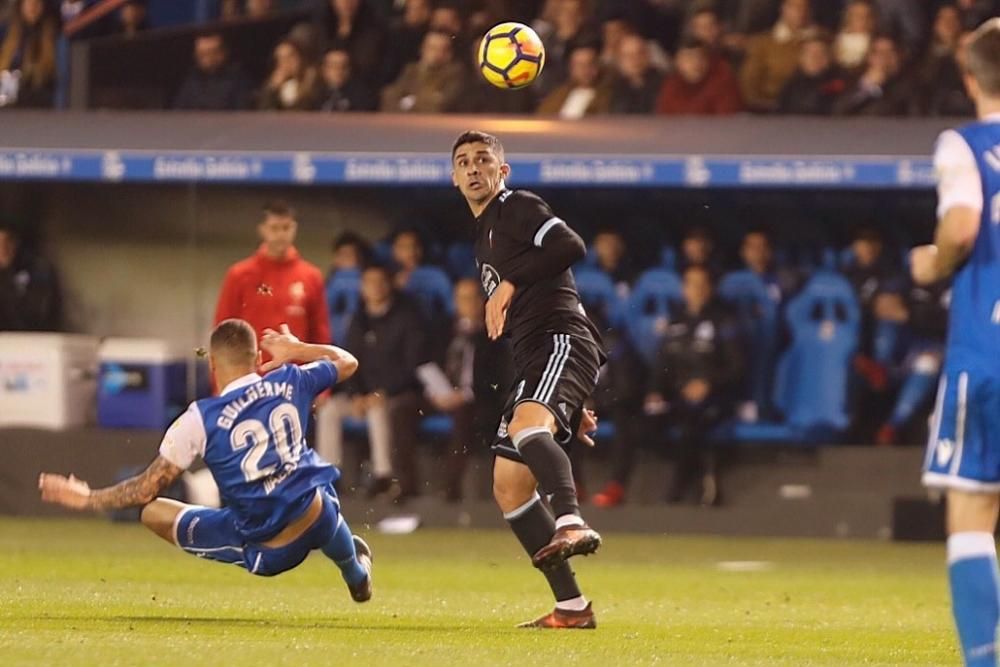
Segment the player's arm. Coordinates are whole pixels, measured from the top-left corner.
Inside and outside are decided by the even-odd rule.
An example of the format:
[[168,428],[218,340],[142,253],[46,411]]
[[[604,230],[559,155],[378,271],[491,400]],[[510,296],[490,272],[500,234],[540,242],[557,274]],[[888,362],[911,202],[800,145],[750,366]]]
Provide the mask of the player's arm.
[[970,254],[978,234],[983,206],[982,183],[975,158],[969,146],[959,134],[953,131],[947,131],[939,138],[935,153],[934,161],[938,179],[938,221],[933,244],[919,246],[911,252],[911,271],[914,281],[923,285],[929,285],[949,277],[955,272]]
[[515,287],[538,282],[555,277],[585,257],[586,247],[583,239],[562,220],[553,216],[540,225],[531,240],[536,250],[522,267],[504,277]]
[[341,382],[352,376],[358,367],[358,360],[344,349],[331,345],[302,342],[292,335],[287,325],[281,325],[281,332],[266,329],[260,346],[272,356],[272,360],[262,366],[262,371],[266,372],[278,368],[287,363],[307,364],[325,359],[331,361],[337,372],[336,381]]
[[98,511],[119,509],[146,505],[157,497],[180,477],[184,470],[159,455],[143,472],[113,486],[100,489],[91,489],[87,483],[71,475],[68,478],[57,474],[42,473],[39,478],[39,487],[43,501],[61,505],[70,509]]

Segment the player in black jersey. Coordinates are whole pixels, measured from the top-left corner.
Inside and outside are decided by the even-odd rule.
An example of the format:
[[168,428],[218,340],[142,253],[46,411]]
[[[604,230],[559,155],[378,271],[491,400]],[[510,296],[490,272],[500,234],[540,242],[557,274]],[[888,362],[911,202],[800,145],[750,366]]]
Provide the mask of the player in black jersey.
[[[567,446],[576,434],[587,444],[593,444],[588,435],[596,426],[596,417],[582,406],[595,387],[599,370],[605,359],[598,332],[587,317],[580,302],[570,267],[586,255],[583,240],[553,213],[544,201],[530,192],[508,189],[504,181],[511,171],[497,137],[472,130],[457,138],[452,150],[453,181],[464,196],[476,220],[476,260],[487,297],[486,320],[488,334],[495,340],[508,331],[512,338],[516,379],[503,414],[494,446],[494,495],[505,517],[535,565],[544,571],[557,602],[555,611],[521,627],[592,628],[597,626],[591,605],[581,593],[567,559],[576,555],[587,555],[597,550],[602,538],[581,519]],[[541,502],[537,487],[550,497],[551,511]]]

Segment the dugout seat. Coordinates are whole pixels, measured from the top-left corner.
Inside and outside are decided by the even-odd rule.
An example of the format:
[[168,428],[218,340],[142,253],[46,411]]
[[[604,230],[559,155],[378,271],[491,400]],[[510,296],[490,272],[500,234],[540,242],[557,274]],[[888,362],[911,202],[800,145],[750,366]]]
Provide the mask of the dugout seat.
[[774,406],[783,416],[781,423],[730,424],[717,436],[743,442],[780,442],[809,445],[833,441],[849,427],[848,401],[850,362],[856,350],[860,325],[860,312],[852,287],[846,279],[833,272],[820,270],[786,307],[785,319],[792,335],[792,343],[779,360],[772,397]]
[[675,273],[669,270],[654,268],[646,271],[638,278],[625,305],[624,319],[629,339],[644,361],[650,365],[655,363],[661,341],[669,321],[671,309],[677,307],[682,301],[681,282]]
[[765,283],[755,272],[744,270],[726,274],[719,283],[718,292],[720,297],[734,308],[742,332],[747,362],[745,381],[741,399],[755,402],[759,415],[769,415],[771,386],[778,346],[778,304]]
[[416,298],[425,317],[429,320],[434,321],[443,316],[450,316],[453,312],[453,293],[451,280],[444,270],[436,266],[425,265],[417,268],[412,271],[406,284],[404,290]]
[[360,303],[360,270],[348,269],[335,272],[327,281],[325,292],[328,307],[330,328],[333,341],[342,344],[346,339],[351,320]]
[[622,300],[610,276],[595,267],[587,266],[579,266],[573,270],[578,293],[587,312],[596,316],[609,326],[616,327],[621,324],[623,309]]

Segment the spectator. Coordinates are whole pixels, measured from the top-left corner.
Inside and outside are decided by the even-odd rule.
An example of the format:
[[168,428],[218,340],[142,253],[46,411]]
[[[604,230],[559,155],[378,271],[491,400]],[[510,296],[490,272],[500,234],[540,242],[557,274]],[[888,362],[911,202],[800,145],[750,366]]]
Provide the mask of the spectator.
[[436,409],[450,414],[453,420],[453,427],[445,462],[445,497],[448,502],[458,502],[463,498],[462,484],[469,451],[486,451],[496,433],[497,417],[502,411],[505,398],[504,392],[512,382],[509,353],[506,342],[492,342],[485,332],[485,310],[479,282],[473,279],[463,279],[456,282],[454,290],[455,316],[441,360],[445,375],[451,387],[451,391],[442,393],[425,392]]
[[453,112],[457,107],[464,91],[465,75],[464,68],[454,60],[451,38],[448,34],[437,31],[429,31],[424,38],[420,60],[405,67],[397,80],[382,90],[381,107],[382,111],[428,113]]
[[307,61],[304,51],[298,43],[289,39],[283,39],[274,49],[274,68],[265,86],[260,93],[258,107],[263,110],[289,111],[294,110],[312,110],[317,107],[322,93],[317,68],[312,63]]
[[118,33],[128,38],[135,37],[138,33],[148,29],[147,10],[147,4],[146,0],[130,0],[122,6],[118,13]]
[[195,66],[181,85],[173,104],[174,108],[185,110],[239,110],[249,108],[253,93],[250,82],[239,65],[229,61],[229,51],[221,33],[211,32],[196,36],[194,43],[194,56]]
[[812,26],[808,0],[783,0],[780,18],[771,31],[755,35],[748,40],[746,57],[740,75],[743,98],[748,106],[755,111],[769,111],[775,108],[781,90],[794,73],[798,62],[800,41],[816,29]]
[[331,112],[372,111],[377,108],[377,100],[374,92],[363,83],[353,78],[350,63],[350,54],[343,50],[329,50],[324,57],[322,65],[322,75],[325,91],[319,110]]
[[876,436],[876,444],[889,445],[898,443],[902,435],[908,428],[921,423],[916,417],[921,414],[927,415],[942,365],[948,318],[948,302],[950,298],[950,287],[945,283],[924,287],[910,283],[905,294],[891,314],[895,315],[895,321],[907,327],[907,342],[900,368],[899,388],[889,418],[879,429]]
[[597,48],[590,46],[581,46],[574,49],[569,55],[569,79],[546,96],[539,105],[538,114],[557,115],[564,119],[577,119],[591,115],[607,113],[611,110],[611,90],[601,79]]
[[260,336],[266,328],[277,330],[281,324],[287,324],[294,335],[303,340],[326,344],[331,340],[322,274],[317,267],[301,258],[294,244],[297,232],[296,212],[284,201],[271,201],[264,206],[262,219],[257,228],[262,242],[255,254],[231,266],[224,279],[215,314],[215,324],[230,318],[240,318],[249,322]]
[[878,20],[878,33],[892,35],[897,42],[902,45],[902,51],[909,53],[917,53],[925,39],[927,25],[924,7],[926,3],[918,2],[911,0],[875,0]]
[[406,0],[402,15],[389,30],[387,42],[385,80],[391,81],[396,79],[405,65],[417,61],[420,55],[421,45],[428,28],[432,9],[430,0]]
[[973,32],[965,32],[961,36],[957,47],[950,58],[943,58],[937,61],[937,70],[928,74],[923,91],[921,103],[923,112],[931,116],[975,116],[975,106],[968,94],[963,78],[967,48],[973,36]]
[[661,72],[666,71],[671,63],[669,57],[656,41],[646,39],[640,35],[636,29],[625,17],[623,12],[616,12],[605,18],[601,26],[603,36],[600,60],[602,68],[609,69],[615,69],[620,59],[620,49],[623,39],[630,36],[638,36],[646,45],[646,58],[650,65],[655,69]]
[[793,271],[785,267],[779,267],[775,264],[771,239],[767,232],[757,229],[750,231],[744,235],[740,249],[740,256],[745,268],[760,277],[767,287],[769,296],[777,306],[781,306],[798,288],[802,279]]
[[571,75],[571,56],[579,47],[600,44],[600,35],[592,24],[590,8],[586,0],[556,0],[553,4],[551,18],[551,33],[542,38],[546,48],[546,62],[544,70],[535,85],[539,88],[539,95],[545,97],[567,82]]
[[671,426],[676,429],[677,461],[675,475],[667,496],[670,502],[681,502],[695,479],[701,477],[700,503],[707,506],[718,504],[719,498],[715,451],[707,436],[711,429],[732,413],[733,394],[741,376],[743,361],[736,326],[728,319],[725,308],[714,299],[712,277],[708,270],[699,266],[690,266],[683,274],[683,309],[673,317],[665,335],[658,360],[651,372],[650,390],[645,399],[645,412],[652,416],[666,415]]
[[22,245],[19,233],[12,227],[0,226],[0,331],[59,331],[62,327],[62,302],[60,286],[56,272],[50,262]]
[[710,52],[704,44],[692,39],[684,39],[675,55],[675,71],[663,82],[657,102],[657,113],[668,114],[726,115],[740,112],[743,107],[738,84],[727,63],[720,59],[713,63]]
[[[448,4],[440,4],[433,8],[431,14],[429,24],[430,29],[446,33],[454,40],[461,40],[464,34],[464,27],[462,15],[458,7]],[[458,48],[464,48],[460,43]]]
[[338,235],[332,243],[332,252],[328,280],[339,271],[346,270],[361,270],[367,265],[371,254],[369,244],[360,236],[349,230]]
[[842,23],[834,42],[834,58],[837,65],[845,70],[850,71],[858,69],[862,67],[870,47],[877,25],[875,9],[870,0],[851,0],[844,9]]
[[[373,265],[366,268],[362,275],[361,292],[363,306],[352,320],[346,346],[359,359],[359,370],[347,385],[354,413],[367,419],[374,482],[368,493],[372,496],[391,492],[400,500],[416,496],[419,492],[415,452],[421,405],[420,385],[416,373],[417,368],[427,361],[423,332],[424,324],[417,308],[406,296],[394,291],[389,273],[385,268]],[[393,469],[398,477],[398,489],[394,488],[392,477]]]
[[650,113],[654,110],[663,79],[662,75],[650,63],[648,41],[637,35],[631,34],[625,36],[620,40],[615,64],[615,71],[611,86],[611,112],[622,114],[643,114]]
[[417,230],[407,229],[398,232],[394,237],[391,250],[395,272],[394,281],[396,288],[401,289],[405,288],[414,269],[418,268],[424,261],[424,244]]
[[681,242],[680,249],[679,268],[683,271],[693,266],[702,267],[709,271],[713,277],[718,276],[721,268],[719,260],[716,255],[714,239],[708,229],[702,226],[694,226],[687,231]]
[[830,46],[826,40],[818,34],[803,40],[800,49],[799,66],[796,72],[783,88],[778,102],[778,112],[784,114],[819,115],[830,115],[837,98],[845,91],[847,84],[843,75],[833,61]]
[[996,0],[957,0],[956,4],[961,11],[963,28],[968,31],[973,31],[985,21],[1000,14],[1000,6],[998,6]]
[[695,5],[695,9],[689,13],[685,29],[685,35],[706,45],[712,54],[713,62],[720,59],[726,61],[730,66],[734,66],[742,56],[741,52],[733,48],[726,42],[725,34],[719,13],[715,6],[711,4]]
[[268,18],[274,11],[274,0],[246,0],[245,5],[245,14],[249,19],[259,20]]
[[364,0],[327,0],[326,11],[327,49],[347,50],[353,70],[358,79],[373,87],[384,84],[385,33],[374,12]]
[[962,77],[963,68],[961,62],[965,55],[963,46],[971,39],[971,32],[963,33],[960,11],[954,5],[945,5],[940,8],[935,16],[931,41],[917,69],[917,84],[919,88],[919,105],[923,113],[934,116],[960,115],[974,115],[973,105],[967,94]]
[[860,76],[834,103],[833,113],[837,115],[868,116],[895,116],[908,115],[914,105],[914,88],[902,73],[902,58],[898,46],[893,38],[885,35],[874,38],[867,60],[867,66]]
[[636,275],[635,265],[627,259],[627,249],[624,239],[615,228],[606,228],[597,232],[591,244],[598,268],[609,276],[619,289],[625,292],[634,280]]
[[519,89],[508,90],[499,88],[489,83],[479,72],[479,52],[482,36],[474,42],[471,54],[473,74],[470,79],[468,88],[462,96],[458,103],[458,111],[465,113],[485,113],[509,115],[514,114],[530,114],[535,110],[537,103],[535,96],[535,86],[529,86]]
[[41,107],[52,106],[56,71],[56,42],[58,31],[56,20],[48,11],[43,0],[17,0],[11,22],[0,45],[0,76],[6,76],[10,82],[0,93],[0,106]]

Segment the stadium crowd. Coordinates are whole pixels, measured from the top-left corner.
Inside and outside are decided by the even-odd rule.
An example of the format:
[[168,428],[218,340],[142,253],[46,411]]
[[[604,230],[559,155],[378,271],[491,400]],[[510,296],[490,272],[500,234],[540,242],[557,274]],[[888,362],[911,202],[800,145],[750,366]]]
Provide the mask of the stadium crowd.
[[[217,19],[192,31],[193,65],[173,97],[173,108],[208,110],[264,109],[279,110],[506,113],[538,113],[573,118],[596,114],[730,114],[742,112],[846,116],[971,115],[973,108],[962,87],[959,45],[982,20],[1000,13],[996,0],[558,0],[288,0],[222,0],[214,4]],[[0,57],[0,106],[52,106],[57,74],[57,41],[62,30],[76,40],[115,35],[127,40],[150,28],[146,0],[132,0],[93,23],[83,19],[102,0],[0,0]],[[476,74],[479,39],[490,26],[510,19],[532,24],[546,45],[546,66],[539,81],[528,89],[514,92],[494,89]],[[227,46],[226,31],[237,22],[267,22],[287,10],[309,11],[308,18],[273,45],[270,72],[257,81]]]

